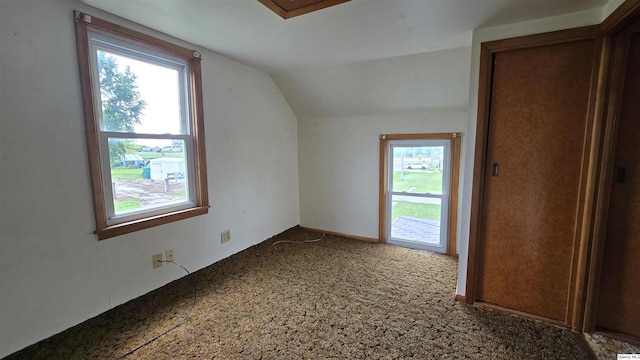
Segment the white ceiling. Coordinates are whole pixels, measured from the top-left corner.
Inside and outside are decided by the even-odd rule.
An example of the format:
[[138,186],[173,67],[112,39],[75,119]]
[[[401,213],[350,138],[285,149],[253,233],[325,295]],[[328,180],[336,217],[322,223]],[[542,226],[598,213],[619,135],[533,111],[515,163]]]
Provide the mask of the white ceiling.
[[345,64],[415,54],[470,45],[470,32],[475,28],[513,23],[569,13],[603,6],[608,0],[355,0],[316,12],[285,20],[276,15],[256,0],[79,0],[87,4],[200,46],[270,73],[286,72],[298,67]]

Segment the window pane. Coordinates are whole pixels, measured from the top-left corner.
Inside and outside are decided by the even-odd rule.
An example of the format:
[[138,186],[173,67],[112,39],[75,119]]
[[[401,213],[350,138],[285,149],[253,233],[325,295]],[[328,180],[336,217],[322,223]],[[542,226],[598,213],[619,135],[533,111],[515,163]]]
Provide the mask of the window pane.
[[131,132],[153,134],[182,134],[184,130],[181,117],[180,80],[180,71],[175,68],[166,67],[101,50],[97,50],[100,92],[100,96],[102,104],[102,120],[101,127],[104,131],[121,132]]
[[187,202],[189,198],[186,165],[185,144],[184,140],[132,139],[109,138],[110,171],[111,175],[114,207],[116,215],[121,215],[131,211],[144,210]]
[[426,194],[424,193],[437,194],[442,194],[444,146],[425,146],[421,147],[393,147],[393,191]]
[[393,195],[391,214],[392,218],[391,229],[391,237],[399,239],[432,244],[439,244],[441,239],[440,234],[441,215],[442,205],[441,199],[420,197],[401,195]]

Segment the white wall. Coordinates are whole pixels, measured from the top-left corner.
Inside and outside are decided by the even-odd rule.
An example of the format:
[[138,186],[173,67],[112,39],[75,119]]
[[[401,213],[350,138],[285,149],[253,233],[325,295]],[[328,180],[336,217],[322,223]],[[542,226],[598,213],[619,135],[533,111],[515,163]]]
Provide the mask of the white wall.
[[418,113],[401,113],[371,116],[300,119],[299,124],[300,217],[302,226],[378,239],[379,165],[379,134],[465,132],[467,113],[464,109],[441,109],[439,110],[428,110]]
[[466,47],[330,67],[311,67],[281,74],[272,75],[299,118],[299,133],[300,219],[303,226],[371,238],[378,238],[379,150],[379,134],[461,132],[466,130],[470,49]]
[[[152,32],[68,0],[25,1],[21,0],[1,0],[0,5],[0,167],[0,358],[183,276],[183,271],[169,264],[153,271],[151,255],[171,248],[175,249],[176,260],[191,270],[199,269],[246,248],[299,223],[297,159],[297,120],[281,93],[267,74],[201,49],[207,158],[210,201],[212,205],[209,214],[101,241],[92,233],[94,226],[76,55],[72,9],[83,10],[143,31]],[[232,242],[220,245],[220,231],[231,228]]]
[[465,163],[464,169],[466,176],[463,183],[461,228],[459,252],[459,262],[457,294],[465,295],[468,253],[468,245],[471,209],[472,181],[473,172],[477,116],[480,46],[482,42],[502,39],[566,29],[600,23],[603,19],[603,8],[597,8],[591,10],[560,16],[541,19],[533,21],[475,30],[473,34],[473,39],[471,61],[471,70],[469,96],[469,115],[467,129]]
[[284,73],[272,74],[274,80],[285,96],[298,118],[344,117],[374,115],[394,113],[421,112],[425,109],[466,108],[468,100],[468,86],[470,47],[457,48],[383,59],[332,66],[298,68]]

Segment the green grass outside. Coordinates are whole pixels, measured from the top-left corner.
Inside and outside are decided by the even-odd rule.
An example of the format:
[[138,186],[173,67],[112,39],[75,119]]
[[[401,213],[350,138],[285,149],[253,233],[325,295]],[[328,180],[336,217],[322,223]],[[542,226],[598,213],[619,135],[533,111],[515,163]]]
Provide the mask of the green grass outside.
[[158,152],[136,152],[136,154],[137,154],[143,158],[144,160],[148,160],[162,157],[162,153]]
[[135,154],[137,154],[145,160],[149,160],[164,157],[179,158],[183,158],[185,153],[181,152],[164,152],[166,153],[158,152],[138,152]]
[[170,153],[165,153],[164,157],[179,158],[184,158],[184,153],[180,152],[168,152]]
[[129,168],[124,167],[120,168],[111,168],[111,175],[113,180],[128,180],[143,179],[142,170],[141,168]]
[[127,199],[125,200],[117,201],[116,200],[114,204],[116,213],[117,212],[121,212],[135,209],[140,208],[140,201],[136,199]]
[[414,203],[410,202],[400,201],[393,205],[392,210],[392,221],[401,216],[406,216],[425,219],[436,220],[440,220],[441,206],[434,204]]
[[393,181],[394,191],[405,191],[412,187],[416,187],[411,192],[424,193],[431,193],[438,194],[442,192],[442,173],[431,173],[416,171],[404,171],[404,180],[401,180],[401,171],[394,171],[394,176]]
[[169,194],[174,195],[178,195],[184,197],[186,195],[186,191],[187,190],[184,189],[180,190],[170,191]]

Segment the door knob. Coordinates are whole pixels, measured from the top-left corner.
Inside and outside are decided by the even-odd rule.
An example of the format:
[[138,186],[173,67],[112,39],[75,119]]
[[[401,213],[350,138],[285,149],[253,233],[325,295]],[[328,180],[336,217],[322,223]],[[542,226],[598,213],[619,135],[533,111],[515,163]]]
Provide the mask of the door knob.
[[499,167],[498,163],[494,163],[492,167],[492,176],[498,176],[499,168]]

